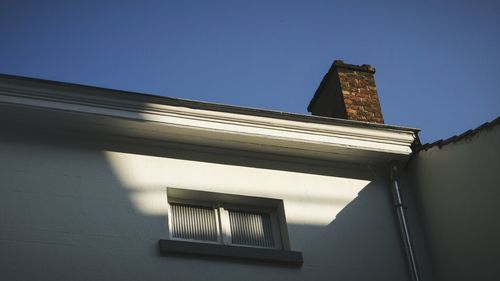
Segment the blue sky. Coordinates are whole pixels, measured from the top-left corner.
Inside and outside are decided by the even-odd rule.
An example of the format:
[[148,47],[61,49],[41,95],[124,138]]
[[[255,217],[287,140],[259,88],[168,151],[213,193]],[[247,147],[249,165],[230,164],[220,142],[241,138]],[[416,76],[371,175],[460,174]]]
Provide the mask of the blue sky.
[[421,128],[421,141],[429,142],[455,135],[493,119],[500,114],[500,1],[21,1],[1,0],[0,5],[0,73],[18,75],[174,97],[304,114],[309,100],[334,59],[343,59],[346,63],[374,65],[377,69],[376,81],[386,124]]

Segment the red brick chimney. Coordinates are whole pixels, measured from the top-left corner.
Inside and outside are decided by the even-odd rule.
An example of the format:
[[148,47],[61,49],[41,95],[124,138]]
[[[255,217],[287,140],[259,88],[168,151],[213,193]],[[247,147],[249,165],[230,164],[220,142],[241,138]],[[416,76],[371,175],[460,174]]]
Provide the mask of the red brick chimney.
[[314,115],[377,123],[384,123],[374,79],[375,68],[369,65],[356,65],[346,64],[340,60],[335,60],[328,73],[324,77],[309,105],[307,109]]

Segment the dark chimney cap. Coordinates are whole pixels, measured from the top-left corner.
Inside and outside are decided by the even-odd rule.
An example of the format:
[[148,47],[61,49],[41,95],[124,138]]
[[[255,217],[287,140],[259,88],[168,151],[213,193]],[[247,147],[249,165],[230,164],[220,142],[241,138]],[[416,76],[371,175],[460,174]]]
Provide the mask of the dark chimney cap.
[[332,71],[335,68],[345,68],[358,71],[362,71],[366,72],[375,73],[375,68],[370,65],[366,64],[361,65],[347,64],[342,61],[344,60],[335,60],[331,68]]

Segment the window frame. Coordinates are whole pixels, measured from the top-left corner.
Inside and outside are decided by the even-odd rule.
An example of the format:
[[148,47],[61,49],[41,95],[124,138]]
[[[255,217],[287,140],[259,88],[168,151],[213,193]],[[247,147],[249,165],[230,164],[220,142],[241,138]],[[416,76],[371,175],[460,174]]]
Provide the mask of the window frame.
[[[209,244],[213,244],[240,247],[257,248],[279,250],[289,250],[288,235],[284,213],[283,201],[278,199],[257,197],[241,195],[182,189],[167,187],[167,202],[168,206],[167,211],[168,236],[170,240]],[[189,205],[196,207],[208,207],[213,209],[216,215],[217,241],[207,241],[173,237],[173,215],[171,203]],[[229,210],[248,212],[269,214],[271,222],[271,230],[273,235],[274,247],[268,247],[242,244],[232,243],[229,216]]]

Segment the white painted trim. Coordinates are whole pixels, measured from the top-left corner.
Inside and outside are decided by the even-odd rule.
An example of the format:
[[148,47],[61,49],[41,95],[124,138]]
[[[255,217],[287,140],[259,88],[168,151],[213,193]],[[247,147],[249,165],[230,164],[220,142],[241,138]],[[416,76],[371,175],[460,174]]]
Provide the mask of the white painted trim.
[[230,221],[228,212],[224,207],[219,205],[218,209],[219,211],[220,217],[220,221],[222,232],[222,243],[227,245],[231,245],[232,243],[230,224]]
[[74,93],[66,91],[25,87],[21,85],[4,84],[0,83],[0,105],[7,106],[19,106],[54,111],[58,111],[95,116],[104,118],[108,117],[137,122],[153,124],[159,128],[181,128],[189,131],[189,138],[198,137],[202,145],[205,134],[211,145],[220,142],[222,147],[230,139],[235,139],[233,147],[238,148],[238,142],[244,143],[249,142],[256,146],[265,146],[285,150],[298,149],[310,150],[317,153],[332,152],[343,154],[350,154],[361,151],[368,151],[383,154],[406,156],[411,154],[411,145],[416,139],[415,130],[388,126],[375,126],[358,122],[349,122],[344,120],[338,124],[327,124],[323,122],[313,123],[314,116],[307,122],[270,117],[211,110],[199,109],[155,103],[144,103],[124,98],[120,99],[115,96],[111,97],[105,94],[101,96],[96,93]]

